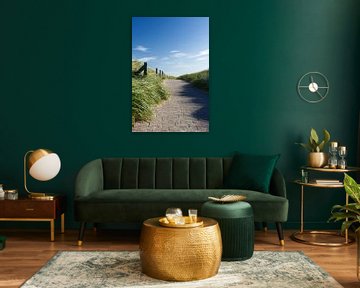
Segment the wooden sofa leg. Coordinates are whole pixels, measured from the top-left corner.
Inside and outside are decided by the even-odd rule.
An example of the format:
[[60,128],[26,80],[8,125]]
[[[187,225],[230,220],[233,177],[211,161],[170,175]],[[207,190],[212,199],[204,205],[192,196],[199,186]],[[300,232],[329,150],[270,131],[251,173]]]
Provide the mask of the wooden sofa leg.
[[268,229],[267,222],[262,222],[263,228],[263,229],[265,232],[269,230]]
[[279,239],[280,245],[280,246],[284,246],[284,236],[283,232],[282,223],[280,222],[276,222],[276,226]]
[[79,231],[78,240],[78,246],[82,246],[83,243],[83,239],[86,226],[86,222],[81,222]]

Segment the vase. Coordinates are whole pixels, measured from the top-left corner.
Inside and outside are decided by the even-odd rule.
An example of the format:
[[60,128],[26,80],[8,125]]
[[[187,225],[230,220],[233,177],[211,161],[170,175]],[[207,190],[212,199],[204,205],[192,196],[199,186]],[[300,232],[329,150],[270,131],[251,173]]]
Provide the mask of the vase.
[[320,168],[326,165],[328,160],[328,156],[327,153],[323,152],[310,152],[308,156],[308,166],[311,167],[316,168]]

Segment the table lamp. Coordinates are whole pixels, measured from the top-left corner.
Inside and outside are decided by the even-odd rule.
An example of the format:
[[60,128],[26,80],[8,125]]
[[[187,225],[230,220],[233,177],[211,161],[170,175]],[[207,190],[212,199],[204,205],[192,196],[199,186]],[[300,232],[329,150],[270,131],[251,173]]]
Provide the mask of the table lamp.
[[38,149],[36,150],[31,150],[27,152],[24,157],[24,187],[30,198],[45,199],[52,200],[53,196],[40,193],[30,192],[27,187],[27,169],[29,169],[29,174],[34,178],[40,181],[46,181],[50,180],[56,176],[60,170],[61,162],[59,156],[51,151],[47,149]]

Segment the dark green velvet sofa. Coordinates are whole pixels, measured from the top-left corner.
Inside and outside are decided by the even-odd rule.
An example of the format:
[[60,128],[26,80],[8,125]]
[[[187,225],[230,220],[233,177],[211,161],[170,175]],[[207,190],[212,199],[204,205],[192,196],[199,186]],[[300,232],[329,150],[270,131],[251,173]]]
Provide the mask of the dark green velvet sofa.
[[288,201],[286,197],[286,189],[284,179],[279,170],[275,168],[272,175],[268,193],[247,190],[231,189],[224,189],[224,182],[231,165],[232,157],[217,158],[113,158],[97,159],[84,165],[79,172],[76,179],[74,205],[75,220],[80,222],[78,244],[82,245],[86,223],[140,223],[146,219],[163,215],[168,207],[180,207],[186,214],[187,208],[196,208],[200,211],[201,205],[211,196],[220,196],[228,194],[238,194],[247,196],[246,201],[251,204],[254,214],[254,221],[262,223],[275,222],[281,246],[284,242],[282,223],[287,221],[288,209]]

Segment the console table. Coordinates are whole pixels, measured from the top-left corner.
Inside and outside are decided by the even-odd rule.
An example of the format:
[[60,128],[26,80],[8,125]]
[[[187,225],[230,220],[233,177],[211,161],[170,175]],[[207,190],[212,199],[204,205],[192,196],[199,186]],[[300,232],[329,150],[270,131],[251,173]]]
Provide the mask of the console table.
[[[300,180],[295,180],[294,183],[301,186],[300,205],[300,231],[296,232],[291,235],[291,239],[297,242],[311,245],[326,246],[341,246],[349,244],[354,242],[354,238],[350,237],[346,228],[344,237],[340,233],[332,231],[304,231],[304,187],[329,188],[327,189],[336,188],[343,188],[344,186],[342,182],[331,184],[321,184],[311,181],[307,183],[303,182]],[[301,169],[322,173],[343,173],[360,171],[360,168],[356,167],[348,167],[345,169],[316,168],[309,167],[301,167]],[[329,235],[343,237],[345,241],[341,242],[319,242],[315,239],[310,241],[301,238],[302,235],[310,235],[314,236],[319,235]],[[348,203],[349,197],[347,193],[345,193],[346,199],[346,206]]]
[[60,216],[61,220],[61,233],[64,233],[65,196],[54,196],[53,199],[45,200],[40,200],[28,198],[20,198],[16,200],[0,200],[0,221],[46,221],[50,222],[50,240],[54,241],[55,220]]

